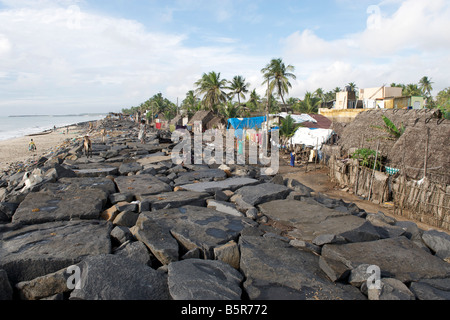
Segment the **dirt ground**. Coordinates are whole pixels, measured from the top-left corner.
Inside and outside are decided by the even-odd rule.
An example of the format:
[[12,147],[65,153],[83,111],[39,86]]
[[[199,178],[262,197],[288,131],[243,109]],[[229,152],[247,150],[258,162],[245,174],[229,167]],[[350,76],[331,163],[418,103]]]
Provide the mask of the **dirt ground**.
[[433,229],[444,232],[449,233],[449,231],[440,229],[439,228],[427,225],[420,222],[411,220],[399,215],[394,215],[392,206],[388,204],[376,204],[370,201],[364,200],[353,194],[342,190],[330,181],[328,174],[329,170],[326,166],[319,164],[315,165],[314,163],[308,165],[306,169],[304,165],[296,165],[296,167],[290,167],[287,160],[284,161],[280,154],[280,165],[278,173],[282,175],[285,178],[292,178],[309,187],[318,193],[318,192],[322,193],[331,198],[340,199],[348,203],[353,202],[360,208],[370,213],[375,213],[381,211],[388,216],[392,217],[399,221],[413,221],[423,230],[428,230]]

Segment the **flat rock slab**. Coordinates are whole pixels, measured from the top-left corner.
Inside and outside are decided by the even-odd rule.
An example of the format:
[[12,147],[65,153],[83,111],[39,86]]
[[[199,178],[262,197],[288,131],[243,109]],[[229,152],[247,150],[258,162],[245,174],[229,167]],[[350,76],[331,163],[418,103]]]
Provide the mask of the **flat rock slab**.
[[81,189],[75,190],[71,188],[63,191],[55,192],[48,190],[35,193],[29,193],[20,204],[12,218],[12,222],[17,222],[25,224],[34,224],[57,221],[67,221],[73,219],[98,219],[109,196],[103,191],[99,189]]
[[86,258],[82,262],[78,264],[81,270],[81,288],[73,290],[69,299],[96,300],[167,300],[170,298],[167,285],[167,275],[157,271],[141,263],[137,263],[133,260],[117,255],[106,254]]
[[347,213],[327,208],[313,200],[306,201],[288,200],[276,200],[259,205],[260,211],[265,215],[271,219],[293,228],[288,234],[295,238],[310,242],[318,236],[323,235],[331,235],[342,236],[349,242],[372,241],[380,238],[378,233],[371,223],[362,218],[357,217]]
[[54,192],[59,192],[68,190],[89,189],[99,189],[103,191],[108,194],[116,193],[116,186],[112,180],[104,177],[79,177],[77,178],[64,178],[58,179],[58,183],[49,183],[45,184],[41,190],[50,190]]
[[244,186],[259,184],[259,180],[243,177],[237,177],[233,178],[229,178],[224,180],[218,181],[203,182],[184,185],[180,186],[185,190],[201,192],[206,192],[213,193],[218,190],[229,190],[233,191]]
[[323,257],[340,261],[352,269],[362,264],[376,265],[380,268],[382,276],[391,277],[395,278],[403,282],[417,281],[421,279],[440,278],[445,278],[450,277],[450,264],[420,248],[404,236],[395,238],[383,239],[375,241],[335,245],[331,244],[325,245],[322,249],[322,255]]
[[226,179],[227,175],[226,174],[223,170],[217,169],[210,169],[206,170],[193,171],[185,172],[180,172],[177,177],[178,178],[174,179],[174,183],[176,186],[190,184],[194,182],[195,181],[199,181],[203,179],[207,179],[212,180],[216,179],[218,180],[222,180]]
[[138,199],[143,203],[147,202],[150,206],[151,211],[158,210],[166,208],[176,208],[187,205],[206,206],[206,198],[210,196],[208,193],[195,192],[191,191],[178,191],[176,192],[167,192],[154,195],[139,196]]
[[[213,249],[232,240],[236,240],[243,229],[248,226],[254,226],[256,223],[250,219],[242,217],[238,217],[223,213],[209,208],[192,206],[183,206],[183,207],[172,209],[165,209],[152,212],[145,212],[141,213],[136,223],[137,231],[136,235],[139,240],[144,242],[161,263],[166,264],[178,260],[179,256],[190,250],[197,248],[201,250],[205,258],[212,259],[214,255]],[[181,246],[181,251],[178,246],[178,242]]]
[[365,299],[364,295],[355,287],[338,283],[332,283],[320,268],[318,256],[308,251],[295,248],[280,240],[273,238],[246,235],[239,238],[239,245],[241,254],[240,269],[244,274],[245,278],[244,287],[251,300],[331,300],[342,299],[346,300]]
[[124,176],[120,176],[115,178],[114,180],[120,193],[130,193],[135,196],[139,196],[157,194],[172,191],[171,187],[167,183],[163,182],[154,176],[147,174],[141,174],[143,175]]
[[292,190],[282,185],[271,183],[263,183],[253,186],[245,186],[236,190],[235,194],[242,196],[242,200],[251,205],[255,206],[262,203],[274,200],[281,199],[285,199]]
[[22,227],[18,230],[8,231],[1,234],[2,245],[0,248],[0,269],[6,270],[9,278],[12,283],[23,281],[27,281],[62,269],[79,262],[86,256],[106,253],[110,253],[111,249],[110,235],[112,224],[104,221],[79,221],[57,222],[47,223]]
[[242,274],[228,264],[218,260],[187,259],[182,261],[172,262],[168,267],[168,284],[171,298],[174,300],[240,300],[242,292],[240,285],[243,278]]
[[138,159],[137,161],[140,165],[144,166],[150,164],[154,164],[165,161],[171,161],[171,156],[167,156],[155,155],[153,156],[151,155],[146,157]]
[[118,169],[113,167],[101,167],[99,168],[75,169],[73,170],[79,178],[80,177],[105,177],[109,175],[117,175],[118,173]]

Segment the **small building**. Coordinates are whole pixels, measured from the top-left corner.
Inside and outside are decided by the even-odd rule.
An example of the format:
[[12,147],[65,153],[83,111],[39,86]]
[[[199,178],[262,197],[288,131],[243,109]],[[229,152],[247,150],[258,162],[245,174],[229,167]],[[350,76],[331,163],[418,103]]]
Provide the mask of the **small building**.
[[356,108],[357,104],[357,100],[355,92],[351,90],[347,90],[345,91],[337,92],[336,95],[336,102],[334,106],[335,109],[352,109]]
[[194,127],[195,122],[200,122],[202,127],[202,131],[204,131],[207,129],[207,125],[215,116],[213,112],[208,110],[201,110],[196,112],[188,122],[187,124],[188,128],[190,127]]

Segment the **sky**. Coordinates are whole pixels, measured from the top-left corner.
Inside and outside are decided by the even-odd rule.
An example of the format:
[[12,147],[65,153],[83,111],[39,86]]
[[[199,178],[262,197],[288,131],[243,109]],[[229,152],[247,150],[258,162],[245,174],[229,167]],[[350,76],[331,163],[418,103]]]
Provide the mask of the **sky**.
[[358,88],[378,87],[390,83],[417,83],[425,75],[433,81],[433,96],[450,85],[450,0],[315,0],[39,0],[0,0],[0,116],[15,114],[60,114],[94,112],[118,112],[125,108],[139,105],[159,92],[174,103],[181,103],[189,90],[195,89],[194,83],[205,73],[216,71],[224,79],[230,80],[237,75],[242,75],[261,96],[265,93],[261,71],[273,58],[282,58],[286,65],[294,65],[297,80],[291,80],[290,97],[303,98],[305,93],[320,88],[326,91],[354,82]]

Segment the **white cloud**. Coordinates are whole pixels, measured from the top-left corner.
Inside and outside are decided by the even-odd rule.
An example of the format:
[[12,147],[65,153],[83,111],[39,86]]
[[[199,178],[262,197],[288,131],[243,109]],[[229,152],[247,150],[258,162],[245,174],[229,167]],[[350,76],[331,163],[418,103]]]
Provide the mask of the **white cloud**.
[[246,56],[236,51],[234,40],[230,38],[221,38],[217,47],[212,46],[192,48],[186,45],[187,36],[183,34],[164,33],[147,30],[145,26],[136,21],[116,18],[86,12],[73,5],[74,1],[67,1],[68,6],[47,0],[55,5],[39,7],[33,6],[13,7],[0,12],[0,56],[7,59],[0,59],[0,64],[2,87],[6,94],[1,94],[0,112],[12,105],[21,105],[35,109],[50,106],[64,107],[77,105],[91,111],[93,105],[115,110],[139,104],[158,92],[162,92],[165,96],[173,101],[184,99],[186,92],[192,89],[195,81],[205,72],[213,71],[222,72],[222,77],[232,78],[231,70],[253,70],[259,72],[259,58]]
[[[306,89],[312,91],[319,87],[330,90],[337,86],[343,87],[349,82],[355,82],[360,87],[379,86],[393,82],[417,83],[422,76],[427,75],[434,81],[435,94],[441,89],[448,86],[450,42],[450,5],[448,1],[442,0],[425,1],[419,0],[408,0],[400,3],[396,1],[385,1],[379,4],[380,11],[375,20],[373,14],[377,15],[376,11],[369,12],[367,28],[361,32],[347,35],[338,39],[326,41],[310,30],[297,31],[281,41],[284,48],[284,54],[287,62],[297,67],[299,80],[297,86],[292,93],[301,96]],[[397,4],[398,8],[393,14],[387,16],[383,9],[383,5]]]

